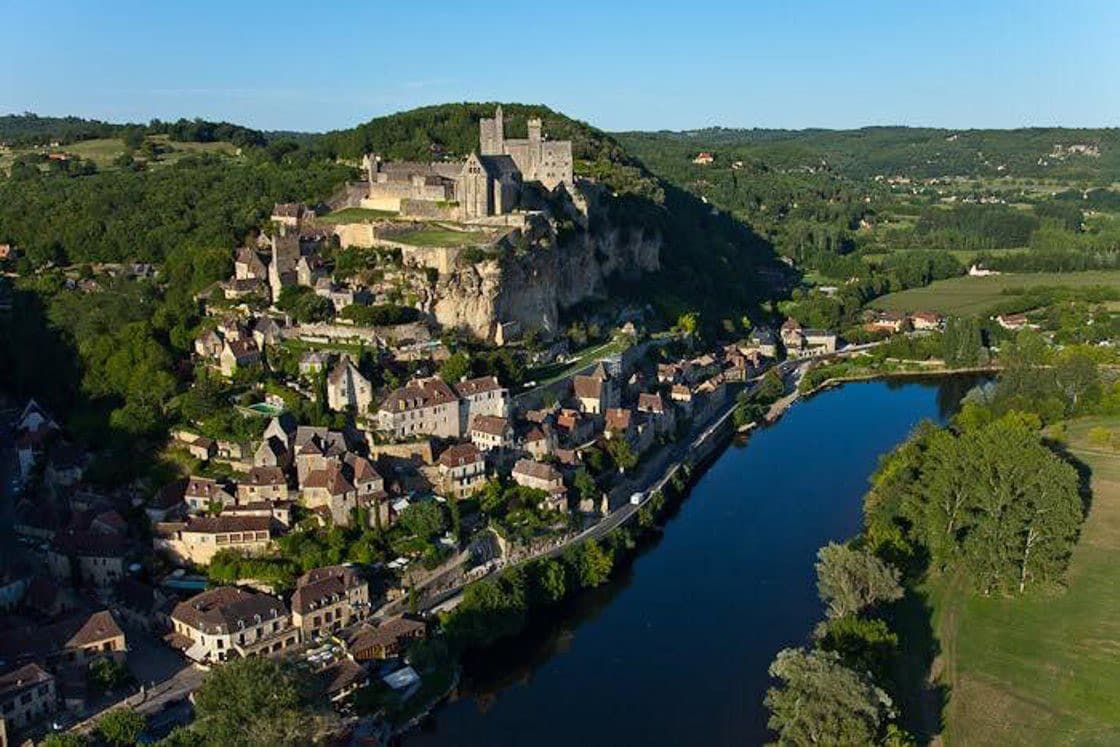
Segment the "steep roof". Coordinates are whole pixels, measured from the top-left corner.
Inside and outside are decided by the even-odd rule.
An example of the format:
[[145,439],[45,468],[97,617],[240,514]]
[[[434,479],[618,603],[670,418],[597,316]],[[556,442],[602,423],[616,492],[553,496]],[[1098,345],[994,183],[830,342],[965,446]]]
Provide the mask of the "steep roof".
[[481,453],[476,445],[470,442],[453,445],[444,451],[439,457],[438,462],[441,466],[450,468],[453,467],[476,463],[482,461]]
[[266,594],[254,592],[234,587],[219,587],[201,593],[177,605],[172,612],[173,618],[191,627],[211,634],[232,632],[243,626],[251,626],[263,621],[288,616],[288,610],[281,600]]
[[286,479],[283,470],[278,467],[272,466],[258,466],[250,469],[247,478],[244,482],[250,485],[257,486],[269,486],[286,484]]
[[405,386],[393,391],[381,405],[381,411],[402,412],[425,408],[459,401],[458,397],[447,384],[437,377],[411,381]]
[[497,378],[491,375],[462,381],[454,385],[454,389],[460,397],[464,398],[491,391],[496,391],[502,388]]
[[340,466],[332,463],[325,468],[311,471],[304,480],[302,488],[325,489],[332,495],[341,495],[354,491],[354,487],[344,474]]
[[507,418],[489,415],[477,415],[472,419],[470,430],[501,437],[507,433],[509,426],[509,422]]

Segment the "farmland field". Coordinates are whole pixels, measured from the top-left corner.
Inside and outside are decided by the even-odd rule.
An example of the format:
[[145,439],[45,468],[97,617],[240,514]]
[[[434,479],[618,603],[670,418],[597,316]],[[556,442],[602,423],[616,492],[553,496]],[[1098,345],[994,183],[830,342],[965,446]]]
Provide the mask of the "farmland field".
[[951,744],[1120,744],[1120,450],[1089,438],[1091,427],[1120,433],[1120,417],[1081,419],[1068,424],[1069,452],[1091,470],[1092,503],[1068,571],[1068,589],[1054,593],[1021,599],[985,598],[952,585],[936,590],[936,624],[941,642],[941,677],[950,690],[945,716],[945,741]]
[[1012,274],[984,277],[959,277],[934,282],[928,286],[889,294],[873,300],[869,305],[878,309],[898,311],[912,311],[927,310],[956,315],[985,315],[999,303],[1009,298],[1003,292],[1008,289],[1023,289],[1041,286],[1058,286],[1076,288],[1095,286],[1108,286],[1120,288],[1120,270],[1064,273],[1046,273]]

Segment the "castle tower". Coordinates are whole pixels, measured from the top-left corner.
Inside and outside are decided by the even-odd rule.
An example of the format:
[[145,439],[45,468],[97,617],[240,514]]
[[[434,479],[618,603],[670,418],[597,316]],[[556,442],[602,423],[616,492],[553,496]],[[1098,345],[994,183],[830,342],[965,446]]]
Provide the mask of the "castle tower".
[[542,121],[538,118],[535,118],[528,120],[528,139],[532,142],[539,142],[542,138]]
[[479,123],[480,133],[480,155],[504,155],[504,117],[502,108],[499,104],[496,109],[494,118],[482,118]]

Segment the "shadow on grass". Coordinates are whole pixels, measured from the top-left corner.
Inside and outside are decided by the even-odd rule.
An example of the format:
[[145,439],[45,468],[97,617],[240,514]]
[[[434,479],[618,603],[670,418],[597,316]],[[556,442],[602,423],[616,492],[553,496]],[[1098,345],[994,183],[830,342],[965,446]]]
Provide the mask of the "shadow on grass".
[[900,642],[891,673],[892,687],[902,726],[921,744],[928,744],[943,730],[942,715],[948,701],[949,687],[932,681],[931,675],[934,662],[942,650],[932,625],[934,611],[926,592],[909,588],[904,597],[889,609],[888,623],[899,635]]

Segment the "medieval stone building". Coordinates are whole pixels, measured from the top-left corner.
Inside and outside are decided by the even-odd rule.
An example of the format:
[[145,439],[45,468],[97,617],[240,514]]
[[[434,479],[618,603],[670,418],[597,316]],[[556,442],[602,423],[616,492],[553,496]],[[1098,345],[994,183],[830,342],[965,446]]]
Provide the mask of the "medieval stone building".
[[382,162],[378,156],[366,155],[363,160],[370,186],[367,198],[362,201],[364,207],[406,213],[410,203],[438,203],[457,206],[459,219],[470,220],[513,212],[519,205],[523,182],[540,182],[548,191],[573,180],[573,163],[571,141],[548,141],[543,138],[541,120],[533,119],[528,122],[528,139],[505,139],[503,112],[499,105],[493,117],[480,120],[479,151],[459,162]]

